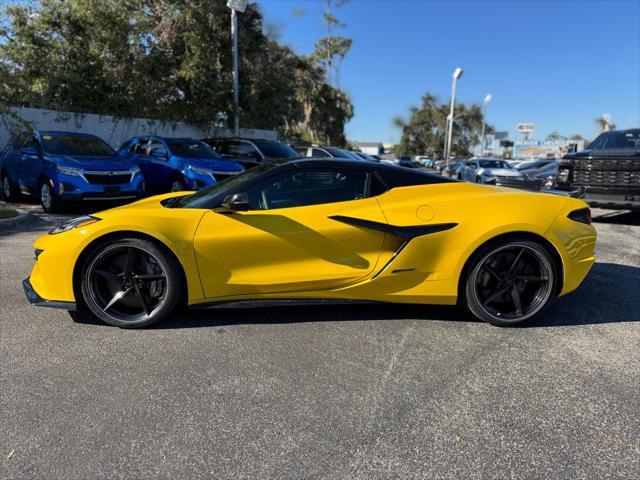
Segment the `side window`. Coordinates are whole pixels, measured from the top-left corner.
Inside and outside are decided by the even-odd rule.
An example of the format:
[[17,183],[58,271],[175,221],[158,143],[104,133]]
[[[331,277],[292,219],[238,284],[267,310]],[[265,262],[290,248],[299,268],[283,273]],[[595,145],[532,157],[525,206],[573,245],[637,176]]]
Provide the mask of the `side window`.
[[601,135],[595,139],[590,145],[589,148],[593,150],[595,150],[602,149],[607,136],[608,135]]
[[146,151],[147,143],[149,143],[145,140],[139,140],[135,142],[129,147],[129,152],[138,154],[142,155],[146,155]]
[[248,143],[244,142],[230,142],[225,145],[226,151],[225,153],[238,157],[259,157],[259,153],[254,146]]
[[326,158],[331,156],[325,151],[321,149],[317,148],[313,148],[312,151],[312,157],[319,158]]
[[247,191],[252,210],[264,210],[332,203],[360,199],[368,196],[367,187],[367,172],[356,170],[341,170],[312,169],[308,170],[294,170],[277,176],[252,187]]
[[25,144],[22,146],[26,147],[35,148],[39,150],[39,144],[35,135],[30,135],[26,140]]
[[167,151],[164,145],[160,141],[156,140],[149,140],[147,149],[147,155],[152,156],[156,156],[167,155]]

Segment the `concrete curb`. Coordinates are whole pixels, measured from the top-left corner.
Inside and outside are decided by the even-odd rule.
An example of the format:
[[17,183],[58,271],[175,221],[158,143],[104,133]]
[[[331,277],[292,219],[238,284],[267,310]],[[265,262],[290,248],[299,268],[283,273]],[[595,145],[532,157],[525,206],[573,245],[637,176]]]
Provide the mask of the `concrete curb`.
[[3,233],[14,230],[20,227],[34,223],[37,219],[29,212],[23,210],[15,209],[18,211],[18,215],[14,217],[5,219],[0,219],[0,233]]

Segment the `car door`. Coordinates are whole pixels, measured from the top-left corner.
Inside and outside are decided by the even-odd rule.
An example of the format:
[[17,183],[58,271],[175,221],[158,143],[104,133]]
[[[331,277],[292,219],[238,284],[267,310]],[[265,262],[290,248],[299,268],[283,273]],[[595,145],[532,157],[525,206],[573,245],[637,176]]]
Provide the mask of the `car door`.
[[463,170],[463,179],[467,181],[474,182],[475,182],[476,170],[477,172],[478,167],[478,163],[473,161],[467,163]]
[[172,165],[171,158],[171,154],[164,142],[158,139],[150,139],[146,147],[146,159],[148,166],[147,168],[152,179],[151,183],[154,189],[164,192],[170,190],[172,181],[178,179],[182,181],[182,174]]
[[42,172],[42,150],[36,136],[34,135],[29,135],[16,153],[19,157],[18,164],[18,184],[22,193],[33,194],[37,192],[39,187],[38,183]]
[[369,196],[370,173],[363,170],[341,170],[337,168],[307,169],[296,167],[251,187],[245,192],[251,205],[249,211],[232,213],[213,210],[204,215],[196,233],[194,242],[199,271],[206,298],[216,298],[263,293],[296,292],[339,288],[361,280],[374,272],[384,242],[384,232],[356,226],[331,218],[337,215],[386,224],[385,218],[375,198]]

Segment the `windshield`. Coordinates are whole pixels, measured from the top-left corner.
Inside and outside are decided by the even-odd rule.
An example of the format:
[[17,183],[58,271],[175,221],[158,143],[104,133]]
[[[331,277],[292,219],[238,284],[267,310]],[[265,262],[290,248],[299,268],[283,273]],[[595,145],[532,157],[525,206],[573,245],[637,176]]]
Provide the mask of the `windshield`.
[[220,201],[237,187],[268,170],[281,164],[280,163],[268,162],[252,168],[238,175],[231,176],[206,188],[200,190],[193,194],[177,198],[170,206],[174,208],[206,208],[218,199]]
[[262,153],[266,157],[271,159],[286,158],[297,158],[301,155],[295,150],[289,146],[278,142],[265,141],[255,140],[254,143]]
[[213,159],[221,159],[222,157],[214,150],[203,142],[194,141],[192,142],[174,142],[168,141],[167,144],[172,154],[179,157],[188,158]]
[[98,156],[110,156],[115,155],[115,151],[106,143],[97,137],[88,135],[58,134],[43,134],[41,137],[44,151],[50,154],[59,155]]
[[507,169],[512,169],[512,168],[506,161],[496,160],[480,160],[478,165],[482,168],[486,168]]
[[625,149],[640,150],[640,130],[631,130],[629,131],[623,131],[607,132],[602,134],[597,138],[592,143],[589,147],[591,149]]

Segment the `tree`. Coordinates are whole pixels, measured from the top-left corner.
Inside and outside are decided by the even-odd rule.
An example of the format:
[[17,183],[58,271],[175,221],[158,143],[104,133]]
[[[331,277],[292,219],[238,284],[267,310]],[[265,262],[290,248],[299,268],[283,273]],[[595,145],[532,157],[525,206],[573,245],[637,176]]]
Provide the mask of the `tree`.
[[[397,153],[402,155],[423,154],[434,156],[443,156],[447,116],[449,112],[449,103],[440,103],[436,96],[429,94],[425,94],[422,99],[422,105],[411,109],[409,119],[396,118],[393,123],[402,130],[401,139],[397,147]],[[456,105],[453,127],[451,151],[453,155],[469,155],[471,147],[479,143],[482,124],[482,112],[481,107],[475,104],[468,106],[460,103]],[[494,128],[487,124],[486,131],[491,132]]]
[[598,125],[601,132],[607,132],[605,131],[615,130],[616,126],[615,124],[611,122],[611,116],[608,114],[603,114],[602,116],[595,119],[595,121]]
[[565,139],[565,137],[564,137],[557,132],[556,131],[552,131],[546,138],[546,141],[557,141]]
[[333,35],[333,29],[347,26],[333,15],[333,10],[343,6],[350,0],[323,0],[326,7],[323,17],[327,30],[327,35],[315,43],[315,50],[313,55],[318,64],[322,66],[325,72],[327,82],[331,85],[337,84],[337,75],[340,63],[344,58],[350,49],[352,44],[352,39],[343,36]]
[[[200,0],[42,0],[36,3],[9,5],[0,15],[8,19],[0,34],[0,101],[13,105],[25,105],[66,111],[144,117],[165,120],[229,126],[232,115],[229,11],[222,1]],[[297,55],[263,33],[263,18],[255,3],[250,3],[244,14],[238,16],[240,60],[240,122],[245,127],[276,129],[284,135],[303,135],[340,141],[344,136],[344,126],[352,114],[352,107],[347,96],[326,83],[322,70],[310,58]],[[341,99],[329,103],[317,93],[326,90],[331,98]],[[318,118],[331,119],[334,123],[326,124]]]

